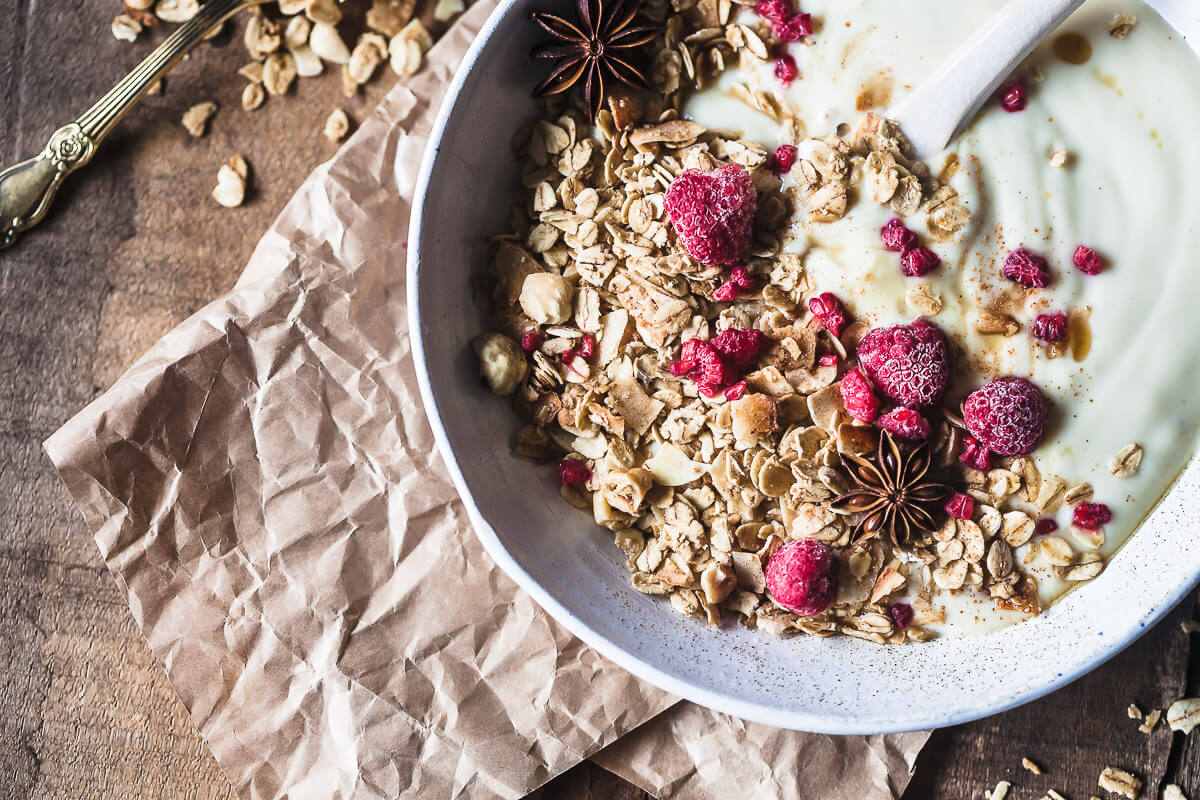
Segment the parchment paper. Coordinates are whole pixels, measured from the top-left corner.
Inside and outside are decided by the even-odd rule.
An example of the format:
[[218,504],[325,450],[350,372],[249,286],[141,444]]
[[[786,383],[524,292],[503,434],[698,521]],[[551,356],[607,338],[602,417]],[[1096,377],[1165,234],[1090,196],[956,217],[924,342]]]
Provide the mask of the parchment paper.
[[[424,71],[406,86],[396,86],[337,156],[312,174],[260,243],[233,293],[212,303],[162,339],[111,388],[51,437],[44,445],[96,537],[102,557],[128,596],[131,611],[220,765],[243,798],[518,798],[671,707],[677,700],[627,674],[569,635],[495,567],[476,540],[438,456],[420,404],[409,350],[405,306],[405,234],[415,176],[437,103],[467,46],[495,3],[481,0],[434,46]],[[601,755],[603,764],[662,797],[728,797],[728,786],[750,797],[841,797],[839,789],[853,784],[856,798],[894,797],[901,791],[925,735],[833,739],[768,729],[683,704]]]

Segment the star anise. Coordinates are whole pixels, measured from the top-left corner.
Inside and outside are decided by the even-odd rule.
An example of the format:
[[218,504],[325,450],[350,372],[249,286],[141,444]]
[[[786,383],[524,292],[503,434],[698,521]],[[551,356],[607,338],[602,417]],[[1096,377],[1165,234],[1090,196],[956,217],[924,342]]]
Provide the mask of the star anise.
[[590,119],[594,120],[604,101],[606,75],[628,86],[647,88],[646,76],[628,60],[631,51],[651,41],[660,31],[659,25],[632,25],[639,10],[638,0],[609,0],[611,6],[604,0],[577,0],[579,22],[573,23],[556,15],[544,12],[532,12],[531,19],[555,37],[555,41],[543,43],[533,48],[532,57],[558,60],[552,72],[534,91],[535,97],[566,92],[583,78],[585,106]]
[[884,533],[896,547],[915,539],[919,533],[933,531],[936,526],[934,515],[940,502],[953,492],[952,486],[937,481],[930,476],[932,456],[929,444],[924,443],[905,452],[887,431],[881,433],[876,458],[870,460],[847,453],[842,454],[845,470],[858,486],[833,500],[832,506],[836,511],[862,513],[854,532],[854,542],[864,541]]

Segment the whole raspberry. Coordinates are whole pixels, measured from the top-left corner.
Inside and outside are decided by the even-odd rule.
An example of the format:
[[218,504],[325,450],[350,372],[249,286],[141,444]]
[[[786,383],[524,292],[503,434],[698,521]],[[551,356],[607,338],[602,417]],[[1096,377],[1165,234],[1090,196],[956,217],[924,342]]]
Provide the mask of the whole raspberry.
[[773,21],[771,27],[780,41],[787,43],[795,42],[814,33],[811,14],[799,13],[780,21]]
[[1110,508],[1106,504],[1086,502],[1076,505],[1073,510],[1072,519],[1072,525],[1090,531],[1096,531],[1111,521],[1113,516]]
[[895,624],[898,629],[902,630],[908,627],[913,621],[915,614],[913,607],[910,604],[902,602],[898,602],[891,605],[889,609],[889,613]]
[[1040,256],[1020,246],[1007,256],[1002,269],[1002,274],[1007,278],[1027,288],[1043,288],[1050,283],[1051,275],[1047,261]]
[[786,20],[792,13],[792,9],[790,3],[785,0],[759,0],[755,8],[756,12],[765,19],[771,22]]
[[917,237],[916,233],[907,228],[899,218],[893,216],[880,230],[881,239],[885,247],[889,250],[897,252],[904,252],[917,246]]
[[964,448],[959,457],[960,462],[967,466],[984,472],[990,469],[990,455],[988,449],[977,440],[969,436],[964,436]]
[[1078,270],[1090,276],[1098,275],[1103,270],[1103,261],[1097,252],[1088,246],[1080,245],[1076,250],[1073,257],[1073,261]]
[[878,421],[879,426],[901,440],[911,442],[922,441],[928,438],[931,433],[930,423],[916,411],[908,408],[901,407],[895,409],[880,417]]
[[1051,312],[1038,315],[1035,319],[1033,331],[1035,337],[1042,341],[1051,343],[1064,341],[1067,337],[1068,318],[1064,312]]
[[728,164],[708,172],[692,169],[684,171],[672,181],[665,195],[665,204],[676,233],[690,255],[702,264],[724,266],[731,265],[739,259],[750,242],[757,202],[757,192],[746,169],[739,164]]
[[767,337],[758,329],[731,329],[726,330],[710,341],[710,346],[723,357],[730,366],[739,371],[743,371],[753,365],[767,341]]
[[746,381],[742,380],[728,387],[724,391],[724,395],[727,401],[731,402],[741,398],[745,393],[747,389]]
[[776,58],[774,66],[774,75],[785,87],[789,86],[797,77],[799,73],[798,68],[794,59],[790,54],[785,53]]
[[945,338],[938,328],[924,320],[918,320],[912,324],[873,329],[858,343],[857,356],[866,375],[881,394],[901,405],[915,409],[925,408],[939,403],[945,391],[949,374],[948,356]]
[[940,259],[933,251],[926,247],[920,246],[906,250],[901,257],[901,273],[908,277],[922,277],[936,269],[940,263]]
[[824,327],[832,333],[835,338],[840,336],[843,328],[847,322],[847,316],[844,306],[836,296],[829,292],[825,292],[808,300],[808,307],[811,313],[820,320]]
[[544,340],[543,336],[538,330],[529,330],[524,333],[521,340],[521,348],[526,352],[532,352],[540,348]]
[[880,403],[869,383],[859,368],[855,368],[846,373],[840,385],[840,391],[844,406],[847,412],[851,417],[866,422],[873,422],[878,416]]
[[1014,81],[1002,87],[1001,94],[1000,103],[1003,109],[1010,113],[1014,113],[1022,111],[1026,108],[1027,102],[1027,91],[1025,85],[1019,81]]
[[772,168],[777,174],[783,175],[789,173],[793,167],[797,158],[798,149],[794,146],[785,144],[777,147],[774,152]]
[[827,545],[812,539],[802,539],[784,544],[772,554],[766,568],[766,582],[769,595],[776,604],[800,616],[814,616],[823,612],[831,605],[836,593],[837,577],[833,552]]
[[945,511],[951,517],[959,519],[969,520],[973,516],[975,501],[972,496],[962,493],[955,493],[945,505]]
[[572,458],[564,458],[558,464],[558,472],[561,484],[565,486],[574,486],[585,482],[591,478],[593,472],[584,461]]
[[1048,413],[1047,406],[1042,393],[1032,382],[1020,377],[1004,377],[992,381],[969,395],[963,406],[963,419],[970,433],[990,451],[1006,456],[1026,455],[1036,449],[1044,436]]

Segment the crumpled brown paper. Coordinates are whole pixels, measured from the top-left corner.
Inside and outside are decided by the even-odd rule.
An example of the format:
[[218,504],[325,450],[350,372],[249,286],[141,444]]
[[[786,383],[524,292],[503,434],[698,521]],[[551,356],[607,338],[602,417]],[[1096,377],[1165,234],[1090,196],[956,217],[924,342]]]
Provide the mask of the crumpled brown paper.
[[853,784],[856,798],[894,797],[901,791],[925,735],[831,739],[747,724],[685,703],[654,720],[677,700],[623,672],[568,634],[494,566],[475,538],[439,457],[421,408],[407,338],[404,241],[413,185],[436,105],[473,36],[495,3],[481,0],[438,42],[421,76],[391,92],[337,156],[311,176],[265,236],[232,293],[212,303],[165,337],[113,386],[48,440],[45,447],[92,529],[105,562],[128,595],[131,611],[223,770],[243,798],[516,798],[636,729],[635,734],[601,754],[602,764],[662,797],[706,798],[763,786],[763,797],[842,797],[835,787]]

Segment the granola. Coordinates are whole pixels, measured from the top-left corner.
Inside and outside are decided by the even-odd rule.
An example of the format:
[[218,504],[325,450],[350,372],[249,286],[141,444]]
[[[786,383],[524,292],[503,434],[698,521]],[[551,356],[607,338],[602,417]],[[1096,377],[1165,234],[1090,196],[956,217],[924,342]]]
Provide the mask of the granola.
[[[732,68],[754,70],[778,53],[779,32],[736,3],[643,5],[641,11],[663,30],[649,45],[649,90],[613,89],[597,113],[566,92],[541,99],[538,117],[521,127],[512,144],[522,172],[509,232],[492,237],[493,260],[475,288],[490,329],[472,342],[486,386],[511,401],[522,422],[513,447],[523,456],[558,465],[563,497],[611,532],[637,591],[666,597],[673,610],[718,624],[730,620],[775,634],[846,635],[882,644],[928,640],[945,620],[945,600],[964,597],[1026,618],[1041,613],[1038,570],[1066,586],[1086,582],[1103,572],[1107,506],[1093,501],[1093,486],[1051,473],[1036,456],[1048,413],[1037,387],[1022,378],[999,379],[971,393],[962,407],[947,401],[947,382],[961,380],[940,352],[942,373],[923,375],[912,385],[894,385],[896,352],[945,340],[932,323],[946,302],[930,283],[908,283],[898,301],[918,319],[908,325],[874,328],[810,275],[809,260],[820,257],[819,235],[868,203],[895,216],[881,235],[905,277],[948,268],[926,244],[956,242],[973,226],[972,209],[949,181],[959,166],[950,161],[939,170],[914,158],[897,124],[873,113],[823,136],[809,136],[783,95],[733,82],[729,94],[774,120],[792,141],[773,152],[758,142],[681,116],[688,95]],[[969,325],[988,340],[1031,335],[1008,303],[973,308]],[[1040,257],[1017,248],[1010,256],[1013,283],[1037,289],[1047,277]],[[1141,464],[1142,447],[1129,444],[1109,464],[1113,476],[1131,477]],[[1051,358],[1072,353],[1070,340],[1046,340]],[[1059,535],[1055,514],[1070,508],[1076,523]],[[1071,310],[1068,327],[1086,325],[1087,309]],[[910,358],[926,370],[928,357]]]

